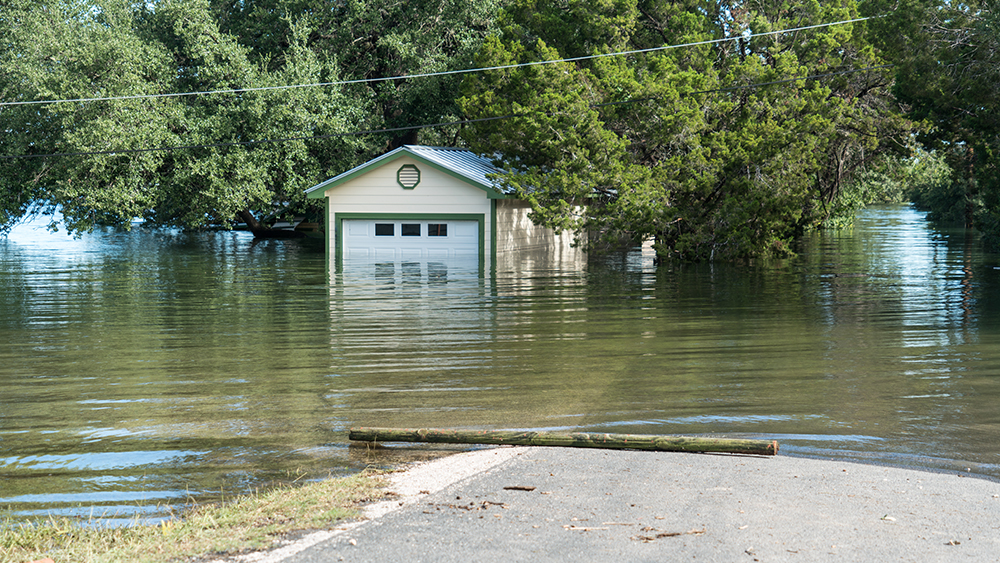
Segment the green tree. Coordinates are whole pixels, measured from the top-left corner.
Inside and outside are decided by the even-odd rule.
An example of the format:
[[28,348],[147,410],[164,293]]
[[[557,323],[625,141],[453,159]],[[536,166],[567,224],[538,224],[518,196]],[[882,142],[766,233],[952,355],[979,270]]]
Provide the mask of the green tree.
[[[303,214],[315,203],[304,199],[304,189],[399,144],[418,141],[418,125],[456,119],[457,77],[401,79],[343,86],[261,90],[280,86],[378,78],[467,67],[491,21],[493,2],[469,3],[452,0],[430,0],[406,3],[378,0],[331,3],[318,0],[263,0],[257,3],[216,0],[163,0],[141,4],[122,0],[11,0],[0,12],[0,87],[3,101],[67,99],[215,91],[226,93],[0,107],[0,154],[38,157],[0,160],[0,233],[27,213],[62,210],[68,230],[79,232],[101,225],[127,226],[135,216],[154,224],[196,228],[245,221],[252,226],[274,210]],[[457,127],[419,132],[423,142],[453,142]],[[357,135],[358,130],[400,129],[390,133]]]
[[[280,63],[290,41],[289,21],[299,21],[311,30],[307,42],[317,56],[335,66],[344,80],[368,80],[469,68],[483,39],[492,29],[500,0],[469,2],[462,0],[414,0],[407,2],[392,0],[353,0],[333,3],[323,0],[267,0],[252,2],[233,0],[212,0],[223,30],[239,38],[242,44],[253,47],[255,56],[268,60],[272,65]],[[458,120],[460,116],[455,101],[460,76],[450,75],[407,79],[386,80],[346,87],[345,92],[354,103],[365,108],[367,128],[391,129],[412,127],[416,125]],[[392,132],[383,139],[385,145],[372,147],[366,155],[418,141],[431,144],[454,144],[456,131],[456,127],[421,130],[415,128]]]
[[[857,211],[871,204],[912,202],[921,207],[933,207],[942,194],[951,190],[951,170],[943,154],[929,151],[919,146],[914,146],[906,156],[887,154],[868,164],[854,175],[846,189],[841,191],[833,202],[833,213],[824,223],[825,227],[842,228],[851,224]],[[954,215],[933,213],[930,218],[950,220]]]
[[859,23],[770,35],[759,34],[857,17],[857,6],[850,0],[822,3],[668,1],[656,0],[515,0],[502,16],[500,36],[484,44],[479,64],[500,65],[646,49],[732,37],[729,41],[635,54],[502,70],[467,78],[461,103],[471,118],[515,114],[513,119],[480,123],[468,129],[465,138],[478,153],[502,155],[505,181],[531,202],[536,222],[601,235],[597,245],[654,238],[659,256],[695,259],[776,256],[788,253],[790,240],[806,229],[814,227],[833,214],[833,202],[860,165],[894,146],[886,141],[902,137],[907,125],[892,112],[889,71],[877,69],[765,86],[756,85],[814,75],[825,75],[881,65],[883,61],[866,38],[867,28]]
[[923,194],[918,203],[929,207],[938,218],[961,218],[967,226],[980,228],[995,247],[1000,244],[1000,13],[995,2],[977,1],[954,3],[937,0],[911,1],[880,23],[887,28],[881,35],[885,37],[904,37],[907,47],[896,50],[898,69],[896,95],[907,106],[911,118],[925,124],[919,140],[926,146],[945,156],[952,171],[951,181]]
[[[150,81],[159,78],[166,68],[166,54],[148,45],[133,34],[120,32],[122,19],[131,17],[121,4],[109,4],[101,9],[86,4],[68,3],[41,6],[29,1],[11,3],[2,10],[2,92],[4,101],[86,97],[141,93]],[[103,195],[118,192],[124,202],[117,211],[126,216],[142,208],[145,195],[132,192],[143,162],[156,157],[148,154],[123,157],[108,154],[95,156],[91,167],[81,167],[81,157],[3,160],[0,191],[5,199],[5,214],[0,229],[6,228],[34,204],[65,204],[69,218],[84,204],[79,185],[91,181],[90,172],[106,171],[109,179],[103,193],[89,194],[89,220],[117,212],[105,203]],[[128,138],[137,132],[134,110],[146,102],[72,104],[68,103],[2,107],[0,113],[3,125],[2,151],[4,155],[43,155],[55,152],[78,152],[93,149],[91,143],[98,140],[101,149],[111,148],[89,124],[109,127],[107,138]],[[158,138],[164,133],[155,119],[140,131],[147,137]],[[86,215],[73,220],[87,221]]]
[[[3,225],[8,226],[32,202],[46,211],[59,207],[69,231],[86,231],[98,225],[126,226],[136,216],[155,224],[200,227],[210,224],[231,225],[238,215],[252,221],[252,211],[265,211],[300,199],[300,191],[351,161],[333,156],[351,152],[356,139],[342,138],[309,144],[301,140],[273,143],[256,141],[313,135],[320,136],[346,131],[354,121],[336,88],[284,91],[254,91],[196,96],[127,99],[5,107],[3,113],[19,126],[5,131],[3,154],[11,155],[63,153],[69,156],[4,160],[5,193],[32,190],[19,207],[11,209]],[[281,67],[271,71],[251,61],[247,49],[218,29],[205,2],[170,0],[137,8],[130,1],[108,0],[98,3],[52,2],[19,6],[16,27],[4,29],[10,46],[4,57],[10,86],[3,99],[72,99],[240,89],[329,80],[336,74],[320,63],[304,43],[305,30],[298,28]]]
[[182,99],[183,115],[172,122],[184,144],[195,147],[166,152],[158,186],[162,199],[152,216],[156,223],[199,227],[209,222],[227,225],[237,216],[252,226],[258,215],[278,208],[301,213],[306,205],[301,195],[304,189],[353,165],[370,138],[338,135],[350,132],[363,120],[364,107],[355,104],[336,87],[238,91],[243,88],[272,88],[287,85],[332,82],[339,78],[336,68],[321,60],[307,43],[310,30],[300,22],[290,22],[290,36],[280,65],[271,65],[267,58],[256,57],[233,36],[221,31],[206,2],[181,1],[157,6],[156,11],[148,14],[144,31],[170,50],[178,76],[172,91],[238,90],[234,92]]

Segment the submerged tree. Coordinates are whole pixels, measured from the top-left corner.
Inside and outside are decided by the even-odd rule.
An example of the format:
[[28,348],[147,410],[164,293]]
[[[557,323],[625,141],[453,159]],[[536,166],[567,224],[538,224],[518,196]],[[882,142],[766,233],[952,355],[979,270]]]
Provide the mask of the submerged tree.
[[[0,157],[0,173],[0,234],[26,213],[61,210],[68,230],[79,233],[100,225],[126,226],[139,216],[151,224],[197,228],[245,221],[252,225],[275,209],[300,214],[316,203],[304,199],[304,190],[401,142],[416,142],[416,125],[455,119],[456,109],[448,78],[328,85],[339,81],[388,77],[467,66],[489,22],[490,2],[474,4],[445,0],[399,3],[378,0],[331,3],[314,0],[278,0],[259,2],[180,0],[136,3],[123,0],[47,1],[11,0],[0,12],[0,102],[102,98],[100,100],[0,106]],[[287,85],[328,84],[319,87],[281,88]],[[428,132],[421,135],[435,142],[438,132]],[[363,133],[396,128],[399,132]]]
[[781,31],[859,17],[853,0],[805,4],[638,0],[515,0],[502,16],[502,35],[484,44],[479,63],[487,67],[569,58],[567,62],[504,69],[468,78],[461,103],[471,118],[510,115],[506,120],[481,122],[467,130],[466,141],[481,154],[500,154],[506,182],[532,203],[535,220],[545,225],[601,235],[598,245],[654,238],[659,256],[692,259],[779,256],[788,253],[792,237],[819,224],[833,212],[833,203],[855,169],[883,152],[897,149],[907,124],[895,114],[889,91],[892,75],[867,39],[864,22],[785,32]]
[[[593,247],[654,239],[660,256],[691,259],[783,256],[793,237],[836,214],[856,169],[900,148],[907,126],[897,115],[889,91],[894,73],[883,67],[882,50],[902,47],[870,31],[871,21],[805,28],[858,17],[855,0],[790,4],[768,0],[746,3],[695,0],[492,0],[488,2],[356,0],[332,3],[317,0],[164,0],[142,3],[119,0],[8,0],[0,14],[0,102],[0,152],[0,164],[0,233],[30,211],[61,209],[71,232],[103,225],[126,226],[137,216],[155,225],[197,227],[255,221],[276,209],[303,214],[315,203],[303,198],[304,189],[402,143],[455,144],[460,138],[475,151],[500,158],[505,181],[531,203],[537,223],[600,235],[584,242]],[[395,78],[471,67],[563,60],[473,74]],[[461,117],[488,118],[465,127],[419,128],[427,123],[456,121]],[[92,101],[15,105],[8,102],[85,99]],[[328,86],[284,89],[280,86],[319,83]]]
[[940,154],[945,155],[952,170],[952,180],[922,194],[921,203],[929,206],[934,214],[943,218],[960,218],[967,226],[980,228],[995,247],[1000,247],[1000,13],[995,2],[973,2],[954,3],[937,0],[911,0],[879,24],[887,27],[884,37],[902,37],[906,48],[893,49],[898,67],[897,97],[909,107],[909,117],[925,124],[919,140]]
[[492,30],[500,0],[469,2],[462,0],[414,0],[406,2],[391,0],[354,0],[343,2],[330,2],[326,0],[266,0],[251,2],[232,0],[211,0],[222,30],[233,35],[242,44],[253,48],[252,55],[270,66],[280,65],[294,35],[290,22],[296,22],[309,29],[308,46],[323,60],[336,67],[342,80],[374,82],[345,86],[344,91],[354,104],[363,105],[369,127],[381,129],[398,129],[385,135],[380,146],[376,143],[368,153],[418,142],[454,144],[457,127],[418,129],[418,125],[457,120],[461,117],[455,101],[460,75],[442,75],[417,78],[386,78],[442,72],[469,68],[485,36]]
[[[99,225],[128,225],[133,218],[142,217],[154,224],[200,227],[210,224],[230,225],[238,216],[272,208],[290,199],[328,170],[332,160],[317,144],[308,146],[301,140],[272,143],[268,140],[345,132],[350,115],[339,102],[342,97],[336,89],[271,92],[244,89],[327,80],[333,75],[298,38],[281,68],[272,71],[250,61],[246,49],[218,29],[204,2],[164,1],[137,9],[130,3],[109,0],[98,4],[59,2],[26,5],[19,13],[19,25],[7,32],[11,40],[4,64],[11,82],[3,100],[66,100],[104,98],[94,101],[35,104],[2,108],[23,124],[15,134],[7,130],[2,153],[38,157],[3,160],[5,188],[13,191],[26,173],[35,193],[31,202],[49,208],[60,207],[69,231],[84,231]],[[204,95],[127,98],[131,96],[222,90],[226,93]],[[344,140],[335,149],[349,148],[353,140]]]

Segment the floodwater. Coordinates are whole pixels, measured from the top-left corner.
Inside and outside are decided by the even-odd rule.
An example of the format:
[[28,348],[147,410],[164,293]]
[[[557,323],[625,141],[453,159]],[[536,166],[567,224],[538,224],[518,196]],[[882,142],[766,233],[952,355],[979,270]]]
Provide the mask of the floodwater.
[[123,522],[136,515],[155,520],[190,502],[226,498],[270,484],[349,473],[369,462],[346,442],[351,426],[546,429],[777,438],[783,454],[831,457],[1000,477],[1000,262],[963,231],[938,230],[907,205],[867,209],[850,231],[817,233],[804,240],[797,258],[765,265],[699,264],[654,265],[650,256],[635,252],[588,262],[530,257],[483,274],[463,264],[425,263],[349,265],[330,273],[322,246],[293,240],[256,242],[246,233],[101,232],[75,239],[25,225],[0,242],[0,516],[29,520],[51,514]]

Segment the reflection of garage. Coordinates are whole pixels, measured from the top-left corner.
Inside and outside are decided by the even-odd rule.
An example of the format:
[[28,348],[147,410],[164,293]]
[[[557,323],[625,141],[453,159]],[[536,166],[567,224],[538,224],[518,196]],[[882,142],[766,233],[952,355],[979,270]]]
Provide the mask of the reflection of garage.
[[391,218],[379,219],[344,219],[342,225],[344,258],[365,258],[382,260],[441,259],[468,257],[475,258],[479,257],[479,223],[475,221],[449,220],[445,218],[428,220],[424,219]]

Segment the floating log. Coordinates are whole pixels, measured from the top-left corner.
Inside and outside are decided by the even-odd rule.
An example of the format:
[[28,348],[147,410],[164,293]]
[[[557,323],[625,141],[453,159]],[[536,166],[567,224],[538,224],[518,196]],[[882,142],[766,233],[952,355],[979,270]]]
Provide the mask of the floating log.
[[712,452],[766,455],[777,455],[778,443],[774,440],[731,439],[653,435],[612,434],[575,432],[565,433],[538,431],[512,431],[433,429],[402,429],[369,427],[349,429],[349,439],[354,441],[375,442],[422,442],[433,443],[550,446],[692,452]]

